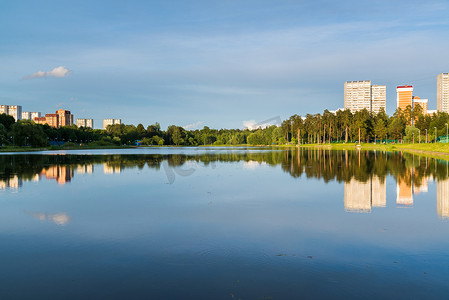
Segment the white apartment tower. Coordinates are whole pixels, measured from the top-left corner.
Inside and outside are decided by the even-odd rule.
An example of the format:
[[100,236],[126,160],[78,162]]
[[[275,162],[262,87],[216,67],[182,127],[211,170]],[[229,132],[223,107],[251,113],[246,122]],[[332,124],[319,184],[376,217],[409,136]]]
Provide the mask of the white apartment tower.
[[34,120],[36,118],[40,118],[41,116],[41,112],[31,112],[31,120]]
[[382,85],[371,85],[371,80],[367,80],[363,81],[349,81],[345,82],[344,87],[344,108],[349,110],[353,113],[360,110],[366,109],[371,112],[378,113],[382,107],[383,108],[386,109],[386,86]]
[[449,73],[442,73],[437,76],[437,111],[441,111],[444,112],[449,113]]
[[0,114],[6,114],[11,116],[14,117],[15,121],[18,121],[22,119],[22,106],[14,105],[0,105]]
[[371,88],[371,111],[376,114],[380,112],[381,108],[383,108],[385,112],[386,108],[386,86],[384,85],[372,85]]
[[31,112],[22,112],[22,120],[31,120]]
[[347,81],[344,85],[344,108],[349,110],[353,113],[360,110],[365,109],[371,112],[371,81]]
[[121,119],[104,119],[103,122],[103,129],[106,130],[109,125],[112,125],[121,124]]
[[77,127],[93,128],[93,119],[77,119],[76,122]]
[[39,117],[41,117],[41,113],[39,112],[22,112],[22,120],[34,120],[34,118]]

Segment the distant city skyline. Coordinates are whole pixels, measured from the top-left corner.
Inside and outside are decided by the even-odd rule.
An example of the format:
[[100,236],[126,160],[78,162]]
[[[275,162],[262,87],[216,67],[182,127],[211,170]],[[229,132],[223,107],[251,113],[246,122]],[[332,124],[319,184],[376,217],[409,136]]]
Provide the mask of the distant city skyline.
[[[349,109],[352,113],[364,109],[377,114],[382,109],[388,112],[386,105],[386,93],[387,87],[384,85],[372,84],[371,80],[356,80],[354,81],[347,81],[344,83],[343,96],[343,108],[332,109],[324,108],[333,113],[343,109]],[[41,112],[22,112],[22,105],[0,105],[0,113],[5,113],[11,115],[16,119],[30,119],[39,124],[48,124],[51,126],[56,127],[75,124],[79,127],[88,127],[96,129],[106,129],[108,125],[123,124],[121,119],[108,118],[102,120],[103,128],[94,127],[94,119],[90,118],[78,118],[74,123],[74,115],[68,111],[60,108],[55,114],[45,114],[45,117],[40,117]],[[436,99],[438,110],[429,109],[428,99],[421,99],[421,97],[414,95],[414,86],[408,84],[396,86],[396,103],[395,110],[398,108],[405,109],[409,106],[414,107],[415,104],[420,104],[423,114],[432,114],[438,111],[449,112],[449,73],[442,73],[437,75],[436,80],[436,89],[437,99]],[[197,123],[184,126],[187,131],[203,125],[202,121]],[[253,121],[244,121],[243,125],[249,129],[255,129],[249,125]],[[70,122],[60,113],[64,112],[69,114]],[[59,119],[64,120],[60,122],[57,119],[53,120],[59,113]],[[309,112],[305,112],[300,116],[304,117]],[[152,123],[142,125],[146,126],[151,125]],[[172,124],[180,126],[179,124],[173,123]],[[137,126],[139,124],[132,124]]]
[[276,116],[286,119],[293,114],[318,113],[339,108],[343,100],[342,86],[345,81],[366,79],[387,86],[387,113],[391,115],[395,110],[396,92],[393,87],[406,83],[413,84],[417,96],[429,99],[429,109],[436,109],[436,75],[449,70],[447,55],[449,40],[444,38],[449,28],[449,2],[440,0],[420,1],[359,1],[355,6],[353,1],[181,1],[131,1],[123,2],[95,1],[85,2],[38,1],[0,2],[0,23],[2,71],[0,75],[0,103],[21,105],[28,111],[52,112],[62,108],[72,111],[77,117],[93,119],[98,127],[105,118],[120,118],[127,123],[148,125],[158,121],[162,128],[175,124],[194,129],[206,125],[213,128],[243,128],[244,123],[258,122]]

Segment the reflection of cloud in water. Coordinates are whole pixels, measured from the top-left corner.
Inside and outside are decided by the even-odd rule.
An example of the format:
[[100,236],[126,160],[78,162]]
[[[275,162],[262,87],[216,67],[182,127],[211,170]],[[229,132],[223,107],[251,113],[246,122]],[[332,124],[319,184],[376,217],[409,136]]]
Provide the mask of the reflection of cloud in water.
[[260,162],[251,160],[243,163],[243,168],[247,169],[251,169],[252,170],[256,168],[258,166],[266,165],[266,162]]
[[39,220],[42,221],[51,221],[58,225],[62,225],[61,226],[65,225],[70,221],[70,217],[65,213],[48,214],[44,213],[40,213],[32,212],[31,214],[34,218]]

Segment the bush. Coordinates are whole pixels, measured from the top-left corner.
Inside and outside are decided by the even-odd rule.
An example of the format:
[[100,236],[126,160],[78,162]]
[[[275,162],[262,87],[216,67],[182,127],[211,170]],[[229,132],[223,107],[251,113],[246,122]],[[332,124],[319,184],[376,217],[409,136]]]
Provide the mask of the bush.
[[72,142],[68,142],[66,143],[61,147],[65,148],[69,148],[78,147],[79,145]]
[[102,139],[102,140],[92,142],[88,144],[89,146],[94,147],[100,147],[109,146],[113,145],[111,143],[106,141]]

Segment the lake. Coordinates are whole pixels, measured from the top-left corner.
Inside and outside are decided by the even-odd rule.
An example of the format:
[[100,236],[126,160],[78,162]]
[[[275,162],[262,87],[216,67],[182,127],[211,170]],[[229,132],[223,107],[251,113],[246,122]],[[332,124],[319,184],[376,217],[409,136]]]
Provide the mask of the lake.
[[446,299],[449,292],[449,169],[448,162],[401,152],[360,151],[299,149],[287,150],[264,148],[145,148],[118,150],[96,150],[43,152],[0,155],[0,299],[129,299],[330,299],[382,298],[391,299]]

